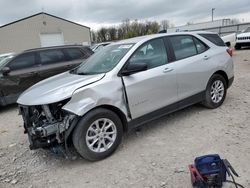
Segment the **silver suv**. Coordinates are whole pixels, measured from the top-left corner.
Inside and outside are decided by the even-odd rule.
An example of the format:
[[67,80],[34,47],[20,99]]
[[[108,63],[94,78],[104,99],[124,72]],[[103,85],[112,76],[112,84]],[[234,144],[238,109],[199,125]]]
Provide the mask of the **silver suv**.
[[196,103],[200,103],[211,109],[219,107],[225,99],[227,90],[233,82],[234,74],[231,53],[217,34],[205,32],[187,33],[149,35],[120,41],[107,46],[90,57],[78,67],[70,71],[55,76],[40,82],[27,90],[19,97],[18,101],[23,118],[25,131],[28,135],[31,149],[42,148],[61,148],[67,156],[72,156],[70,148],[74,148],[83,158],[93,161],[102,159],[112,154],[120,143],[124,132],[157,118]]

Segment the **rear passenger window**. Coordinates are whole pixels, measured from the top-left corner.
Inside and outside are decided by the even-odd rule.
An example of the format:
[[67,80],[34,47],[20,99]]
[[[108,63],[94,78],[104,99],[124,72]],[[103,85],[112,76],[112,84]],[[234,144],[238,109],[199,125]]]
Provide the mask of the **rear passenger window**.
[[192,38],[192,36],[171,36],[170,39],[170,41],[172,45],[176,59],[177,60],[183,59],[197,54],[196,47]]
[[12,70],[19,70],[21,69],[34,67],[36,65],[35,58],[35,53],[28,53],[20,55],[11,61],[7,66]]
[[80,59],[84,57],[83,51],[82,53],[81,50],[78,48],[67,48],[63,50],[67,53],[68,57],[69,55],[70,60]]
[[156,39],[148,42],[141,46],[133,55],[129,60],[130,64],[133,63],[146,63],[148,67],[148,69],[156,67],[163,65],[167,63],[167,56],[166,49],[164,43],[162,39]]
[[225,46],[225,44],[221,38],[216,34],[198,34],[208,40],[214,44],[218,46]]
[[48,50],[44,51],[41,51],[40,54],[40,59],[41,63],[46,65],[47,64],[51,64],[65,61],[64,55],[62,51],[60,50]]
[[205,52],[208,48],[205,44],[198,39],[194,37],[193,36],[193,40],[194,40],[198,55],[199,54]]

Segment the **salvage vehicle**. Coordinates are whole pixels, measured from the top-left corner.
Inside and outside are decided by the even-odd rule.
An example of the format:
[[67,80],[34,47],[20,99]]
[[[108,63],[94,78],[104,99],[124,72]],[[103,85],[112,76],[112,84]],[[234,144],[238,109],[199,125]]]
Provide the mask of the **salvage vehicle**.
[[223,102],[226,96],[227,90],[231,85],[234,79],[233,62],[230,53],[222,40],[217,34],[206,32],[186,32],[181,33],[149,35],[128,39],[113,43],[94,54],[78,67],[67,72],[60,74],[38,83],[27,90],[19,97],[18,101],[20,112],[23,118],[25,131],[28,135],[31,149],[44,148],[60,148],[67,157],[72,155],[71,148],[75,148],[78,153],[84,158],[91,161],[101,160],[113,153],[121,142],[123,133],[142,124],[193,104],[200,103],[209,108],[213,109],[219,107]]
[[244,47],[249,46],[250,48],[250,27],[249,27],[241,33],[239,34],[237,34],[235,48],[237,50],[241,49],[241,47]]
[[0,64],[0,106],[4,106],[10,104],[15,103],[20,94],[25,90],[36,83],[44,79],[66,71],[71,69],[77,66],[84,60],[94,53],[87,47],[80,46],[74,45],[68,46],[50,47],[27,50],[19,54],[13,55],[9,55],[7,59],[5,58]]

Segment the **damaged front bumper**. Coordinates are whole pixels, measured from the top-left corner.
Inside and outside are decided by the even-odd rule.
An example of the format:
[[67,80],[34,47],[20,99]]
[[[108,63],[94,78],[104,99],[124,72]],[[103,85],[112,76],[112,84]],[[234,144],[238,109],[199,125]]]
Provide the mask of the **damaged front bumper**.
[[58,103],[46,105],[30,106],[19,105],[19,111],[23,118],[24,122],[24,127],[25,131],[24,132],[28,134],[30,145],[30,149],[34,149],[41,148],[48,149],[58,147],[62,148],[63,147],[66,151],[66,153],[69,153],[68,148],[68,139],[70,135],[78,120],[78,116],[74,114],[62,110],[62,106],[68,101],[63,101]]

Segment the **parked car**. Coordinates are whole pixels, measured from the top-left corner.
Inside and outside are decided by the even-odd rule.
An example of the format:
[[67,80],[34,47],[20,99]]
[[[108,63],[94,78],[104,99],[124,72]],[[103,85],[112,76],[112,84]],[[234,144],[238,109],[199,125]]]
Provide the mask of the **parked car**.
[[231,47],[231,46],[235,46],[236,42],[236,33],[232,33],[221,37],[224,42],[226,45],[226,46]]
[[19,95],[25,90],[36,83],[44,79],[66,71],[75,67],[79,65],[82,61],[90,56],[93,52],[89,48],[80,46],[74,46],[68,46],[52,47],[42,48],[27,50],[21,53],[14,56],[8,56],[10,57],[0,64],[0,106],[4,106],[10,104],[15,103]]
[[249,46],[250,48],[250,27],[249,27],[241,33],[239,34],[237,34],[235,48],[237,50],[241,49],[241,47]]
[[96,52],[100,50],[104,47],[112,43],[110,42],[101,42],[103,43],[98,43],[91,46],[92,51]]
[[72,142],[76,150],[83,158],[93,161],[102,159],[112,154],[121,142],[123,133],[128,130],[175,111],[196,103],[200,103],[211,109],[219,107],[223,102],[226,96],[227,90],[231,85],[234,79],[233,62],[227,47],[217,34],[206,32],[184,32],[182,33],[149,35],[125,40],[111,44],[93,55],[77,68],[45,80],[33,86],[27,90],[19,97],[18,102],[24,121],[24,128],[29,138],[31,149],[42,148],[65,148],[66,154],[70,155],[69,147]]

